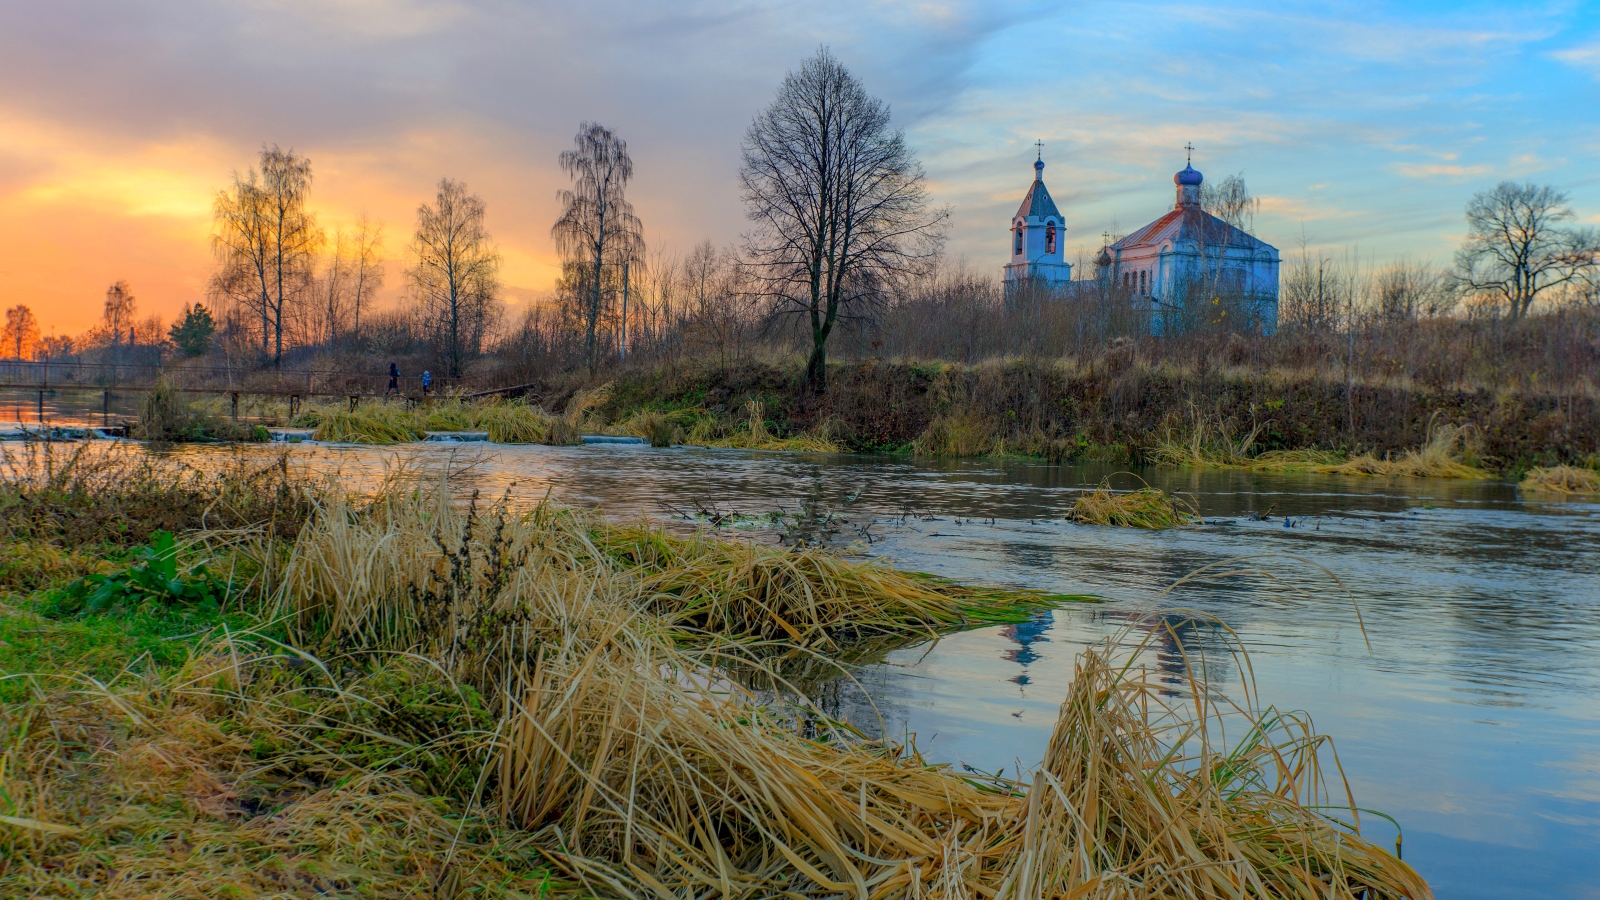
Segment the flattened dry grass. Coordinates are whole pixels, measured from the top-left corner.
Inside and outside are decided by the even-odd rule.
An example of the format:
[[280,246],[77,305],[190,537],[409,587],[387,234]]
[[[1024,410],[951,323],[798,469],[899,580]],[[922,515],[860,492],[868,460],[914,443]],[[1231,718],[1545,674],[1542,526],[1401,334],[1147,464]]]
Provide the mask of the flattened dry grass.
[[559,883],[527,834],[467,811],[476,760],[494,717],[423,664],[392,657],[359,678],[335,680],[319,665],[248,635],[224,639],[161,677],[125,678],[107,687],[86,679],[45,681],[47,692],[31,703],[8,704],[0,713],[0,783],[9,809],[0,822],[0,895],[10,897],[213,898],[456,896],[463,881],[476,887],[473,896],[512,898],[544,896]]
[[1069,520],[1082,524],[1139,528],[1157,530],[1195,524],[1202,520],[1191,501],[1169,495],[1159,489],[1148,486],[1124,492],[1113,492],[1106,481],[1098,487],[1077,499],[1067,516]]
[[1518,486],[1527,492],[1556,495],[1600,494],[1600,472],[1587,468],[1560,465],[1551,467],[1537,467],[1529,471]]

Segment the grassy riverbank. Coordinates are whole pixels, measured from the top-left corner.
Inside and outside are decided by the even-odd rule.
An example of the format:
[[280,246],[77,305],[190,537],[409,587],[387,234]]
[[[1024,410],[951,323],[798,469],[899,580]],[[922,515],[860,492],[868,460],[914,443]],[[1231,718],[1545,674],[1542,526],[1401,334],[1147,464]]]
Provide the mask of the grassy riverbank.
[[[1476,478],[1487,472],[1520,473],[1536,465],[1586,465],[1600,458],[1600,399],[1588,393],[1568,395],[1434,388],[1394,381],[1370,384],[1308,374],[1261,372],[1245,368],[1185,369],[1146,362],[1125,351],[1111,350],[1091,359],[1046,362],[1006,361],[971,366],[870,360],[835,367],[826,396],[812,399],[801,391],[798,365],[752,363],[730,368],[637,369],[608,376],[606,398],[594,414],[607,422],[626,422],[648,412],[668,417],[709,444],[718,436],[749,433],[752,404],[759,404],[761,431],[775,439],[818,440],[848,451],[909,453],[927,457],[1021,456],[1055,461],[1085,459],[1128,464],[1158,462],[1376,474],[1425,474]],[[537,388],[545,402],[560,402],[589,383],[576,375]],[[1423,465],[1391,466],[1409,453]],[[1439,465],[1441,453],[1459,466]]]
[[[568,508],[452,500],[442,480],[403,478],[368,498],[294,476],[288,465],[226,468],[198,478],[154,457],[132,455],[0,482],[0,520],[9,548],[0,564],[0,805],[0,894],[26,896],[397,896],[1012,897],[1428,896],[1411,869],[1323,813],[1352,803],[1318,774],[1327,750],[1301,719],[1217,702],[1216,686],[1145,683],[1123,655],[1105,648],[1085,655],[1038,776],[1023,782],[929,766],[909,748],[868,739],[806,700],[815,673],[870,646],[892,646],[974,623],[1008,620],[1050,598],[950,584],[836,556],[604,522]],[[1195,717],[1230,720],[1252,739],[1225,749],[1197,740]]]

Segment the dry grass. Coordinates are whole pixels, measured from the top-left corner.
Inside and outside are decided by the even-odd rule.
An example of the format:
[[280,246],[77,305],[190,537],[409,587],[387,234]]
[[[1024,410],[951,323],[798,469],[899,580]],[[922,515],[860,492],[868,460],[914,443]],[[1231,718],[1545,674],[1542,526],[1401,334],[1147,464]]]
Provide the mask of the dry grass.
[[1431,424],[1427,442],[1420,448],[1407,450],[1397,456],[1366,453],[1352,457],[1334,451],[1296,450],[1253,452],[1262,426],[1258,425],[1237,438],[1227,426],[1210,426],[1200,418],[1181,437],[1170,433],[1149,452],[1151,460],[1159,464],[1207,468],[1233,468],[1264,472],[1291,472],[1359,476],[1424,477],[1476,480],[1489,479],[1490,473],[1477,464],[1474,448],[1477,431],[1471,425]]
[[1140,528],[1157,530],[1198,523],[1202,520],[1192,502],[1168,495],[1159,489],[1148,486],[1126,492],[1112,492],[1108,481],[1076,500],[1068,515],[1069,520],[1082,524]]
[[[0,891],[23,896],[435,896],[542,896],[545,862],[565,876],[555,892],[605,897],[856,898],[863,900],[1238,898],[1427,899],[1429,889],[1411,869],[1359,835],[1353,799],[1320,769],[1332,752],[1304,718],[1224,701],[1216,685],[1147,675],[1139,659],[1156,641],[1159,620],[1084,654],[1041,767],[1025,782],[960,774],[829,719],[769,668],[777,694],[749,689],[735,672],[760,667],[760,644],[832,648],[854,633],[918,634],[962,622],[964,607],[1001,608],[1009,594],[962,589],[832,557],[673,537],[643,526],[607,526],[548,503],[527,511],[450,503],[447,485],[400,480],[368,502],[329,492],[283,564],[274,610],[289,617],[283,638],[223,636],[179,670],[106,684],[79,681],[35,703],[0,711],[0,786],[11,805],[0,825]],[[1324,814],[1343,808],[1350,827]]]
[[638,580],[644,607],[665,617],[670,623],[709,634],[793,642],[805,646],[836,646],[840,640],[871,634],[926,634],[1017,615],[1020,609],[1056,598],[1031,592],[974,588],[892,570],[871,562],[848,560],[820,549],[787,549],[761,544],[727,541],[704,532],[688,537],[677,536],[647,523],[617,525],[594,524],[590,532],[594,544],[622,571]]
[[[526,517],[458,510],[414,490],[360,510],[333,504],[301,537],[285,583],[303,637],[346,647],[402,650],[428,657],[503,709],[495,761],[498,811],[528,831],[566,875],[601,896],[852,897],[1427,897],[1427,888],[1409,868],[1319,812],[1324,806],[1354,806],[1342,795],[1330,796],[1318,767],[1325,744],[1303,719],[1220,703],[1210,685],[1193,684],[1178,696],[1108,645],[1085,655],[1044,764],[1030,784],[971,779],[923,762],[908,748],[868,741],[798,699],[777,706],[728,678],[729,662],[755,663],[723,638],[782,634],[801,641],[881,628],[925,628],[926,610],[888,596],[918,584],[864,567],[847,572],[861,587],[853,603],[820,604],[806,592],[850,578],[818,569],[821,557],[766,558],[641,529],[594,532],[571,512],[544,505]],[[1245,727],[1244,741],[1223,749],[1205,741],[1225,720]]]
[[60,687],[52,680],[37,701],[0,710],[0,782],[9,815],[0,819],[0,895],[11,897],[173,898],[355,896],[387,899],[456,895],[429,890],[449,872],[478,889],[474,896],[517,898],[544,896],[552,874],[527,835],[465,813],[474,773],[461,765],[480,756],[493,716],[473,707],[470,694],[453,692],[428,665],[392,658],[359,677],[335,680],[304,659],[247,635],[224,641],[162,678],[130,679],[108,687],[81,678]]
[[920,457],[973,457],[986,455],[994,448],[995,439],[986,423],[975,415],[955,413],[937,416],[912,444],[913,455]]
[[296,418],[295,423],[303,427],[313,427],[315,440],[339,443],[382,444],[404,443],[421,440],[430,432],[486,431],[490,441],[498,443],[571,443],[565,421],[517,401],[491,399],[470,403],[449,399],[409,407],[400,403],[381,402],[364,404],[353,410],[340,406],[326,406],[309,409]]
[[722,436],[709,439],[708,445],[731,448],[776,451],[822,453],[837,453],[842,448],[827,435],[826,430],[783,438],[773,435],[767,426],[765,405],[761,400],[752,399],[745,403],[746,423],[744,428],[734,428]]
[[238,455],[208,458],[204,469],[188,464],[183,458],[158,455],[124,443],[84,442],[67,448],[49,443],[0,448],[0,534],[9,540],[36,540],[77,548],[102,544],[143,544],[157,529],[177,533],[201,529],[221,532],[246,527],[260,528],[280,537],[295,535],[312,509],[307,488],[315,486],[291,471],[286,453],[267,461]]
[[1552,467],[1538,467],[1529,471],[1519,484],[1522,490],[1529,492],[1560,495],[1583,494],[1600,494],[1600,473],[1592,469],[1561,465]]

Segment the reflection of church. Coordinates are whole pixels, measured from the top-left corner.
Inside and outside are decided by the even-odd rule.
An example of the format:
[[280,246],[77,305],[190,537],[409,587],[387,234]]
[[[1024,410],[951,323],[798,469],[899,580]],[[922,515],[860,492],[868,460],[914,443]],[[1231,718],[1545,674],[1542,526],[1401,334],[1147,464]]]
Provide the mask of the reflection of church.
[[1046,610],[1035,614],[1025,621],[1005,626],[1000,633],[1017,644],[1016,648],[1008,650],[1002,657],[1019,664],[1023,671],[1008,680],[1024,687],[1031,682],[1026,668],[1041,656],[1032,649],[1035,642],[1050,642],[1046,634],[1053,627],[1053,612]]
[[1004,283],[1008,297],[1022,284],[1033,284],[1066,296],[1083,296],[1086,291],[1104,299],[1115,293],[1150,311],[1152,332],[1185,330],[1200,316],[1214,318],[1224,302],[1248,324],[1270,333],[1276,329],[1279,287],[1279,250],[1205,210],[1202,201],[1203,175],[1189,164],[1173,177],[1177,189],[1175,207],[1163,216],[1100,250],[1093,279],[1075,281],[1064,257],[1065,221],[1042,181],[1043,155],[1034,163],[1035,178],[1011,225],[1011,261],[1004,268]]

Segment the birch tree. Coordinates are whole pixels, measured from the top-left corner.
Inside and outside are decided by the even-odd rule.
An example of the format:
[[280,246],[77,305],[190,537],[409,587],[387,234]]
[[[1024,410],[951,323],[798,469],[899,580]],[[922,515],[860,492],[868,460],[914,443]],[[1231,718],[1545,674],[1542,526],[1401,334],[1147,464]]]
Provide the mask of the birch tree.
[[450,377],[460,377],[467,357],[479,353],[484,335],[493,322],[500,288],[499,269],[501,258],[485,226],[485,205],[481,198],[468,193],[464,182],[441,179],[434,205],[420,205],[412,248],[417,263],[408,271],[411,291],[445,356]]
[[558,193],[564,211],[551,230],[559,251],[566,258],[564,284],[577,301],[584,335],[585,360],[592,374],[598,367],[597,329],[608,305],[609,285],[620,281],[620,273],[606,271],[641,260],[644,250],[641,224],[626,197],[626,187],[633,175],[633,164],[624,141],[599,123],[581,123],[572,149],[560,153],[559,166],[572,180],[572,187]]
[[259,316],[263,354],[270,354],[274,367],[281,366],[286,322],[314,284],[314,266],[324,238],[306,204],[312,180],[310,160],[274,145],[260,153],[260,171],[248,170],[245,176],[235,175],[232,190],[219,193],[214,204],[213,250],[219,266],[212,280],[213,292],[237,301]]

